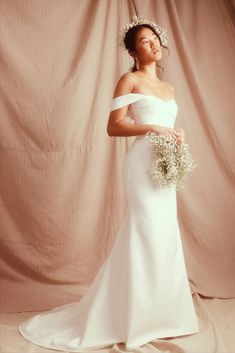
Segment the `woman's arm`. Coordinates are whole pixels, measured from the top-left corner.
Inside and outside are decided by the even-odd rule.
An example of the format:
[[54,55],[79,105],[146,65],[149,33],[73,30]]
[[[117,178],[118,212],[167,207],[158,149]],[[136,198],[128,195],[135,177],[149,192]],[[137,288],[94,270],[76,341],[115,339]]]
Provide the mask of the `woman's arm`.
[[[132,136],[143,135],[150,131],[158,133],[164,133],[173,131],[173,129],[151,124],[131,124],[123,120],[127,116],[128,106],[127,106],[111,111],[109,117],[107,128],[107,132],[109,136]],[[123,75],[118,82],[115,90],[113,98],[123,95],[127,94],[132,93],[136,80],[135,76],[130,72]]]

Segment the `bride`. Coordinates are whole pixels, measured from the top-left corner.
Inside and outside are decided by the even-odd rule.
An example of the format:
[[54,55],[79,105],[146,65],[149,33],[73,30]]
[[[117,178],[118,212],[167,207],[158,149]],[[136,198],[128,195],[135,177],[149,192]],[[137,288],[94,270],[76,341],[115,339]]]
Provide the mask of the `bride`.
[[[117,84],[113,97],[115,97],[130,93],[141,93],[158,97],[164,100],[170,100],[174,98],[174,89],[171,84],[158,78],[156,71],[157,62],[162,58],[162,47],[166,47],[161,42],[161,38],[152,26],[148,24],[137,24],[125,33],[123,42],[130,55],[134,58],[134,65],[131,71],[126,73],[122,76]],[[170,133],[172,137],[176,139],[176,143],[180,143],[185,141],[185,134],[183,128],[174,129],[168,127],[152,125],[131,125],[122,121],[127,114],[128,106],[125,106],[117,110],[112,111],[110,115],[108,124],[107,131],[110,136],[135,136],[144,134],[150,131],[160,134],[166,134]]]
[[[154,22],[142,19],[135,16],[132,23],[125,26],[121,33],[122,43],[134,59],[135,63],[132,71],[124,74],[118,82],[113,96],[107,127],[108,136],[136,136],[126,155],[123,166],[123,179],[127,200],[127,210],[111,250],[84,296],[79,301],[60,306],[33,316],[19,325],[19,330],[23,337],[35,344],[52,349],[82,352],[105,347],[119,343],[125,343],[126,349],[132,351],[142,345],[156,339],[198,333],[199,326],[189,285],[177,217],[176,189],[174,185],[163,187],[150,178],[149,169],[152,158],[152,148],[144,137],[149,130],[160,134],[171,134],[177,144],[185,141],[184,129],[175,129],[174,125],[177,113],[177,106],[172,85],[158,78],[156,71],[156,64],[162,57],[162,50],[166,43],[166,35],[162,28]],[[129,108],[134,124],[128,123],[125,119]]]

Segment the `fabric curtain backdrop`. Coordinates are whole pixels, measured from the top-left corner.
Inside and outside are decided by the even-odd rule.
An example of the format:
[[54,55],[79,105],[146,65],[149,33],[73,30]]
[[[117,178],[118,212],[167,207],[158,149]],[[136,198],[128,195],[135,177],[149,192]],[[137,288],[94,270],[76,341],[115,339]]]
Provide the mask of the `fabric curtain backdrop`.
[[0,157],[1,221],[0,225],[1,245],[0,269],[1,273],[1,312],[38,311],[79,300],[85,292],[110,250],[124,215],[126,202],[121,179],[122,160],[134,138],[112,137],[107,136],[106,128],[113,91],[119,77],[132,66],[132,58],[118,46],[118,34],[120,26],[129,22],[133,15],[141,14],[148,18],[155,18],[159,24],[167,29],[170,55],[163,49],[164,79],[173,84],[179,109],[176,124],[185,129],[187,139],[198,166],[188,181],[187,187],[178,194],[178,216],[190,284],[194,293],[210,298],[235,298],[235,261],[233,167],[234,148],[233,141],[234,129],[235,37],[231,1],[213,0],[156,0],[33,0],[1,0],[1,82]]

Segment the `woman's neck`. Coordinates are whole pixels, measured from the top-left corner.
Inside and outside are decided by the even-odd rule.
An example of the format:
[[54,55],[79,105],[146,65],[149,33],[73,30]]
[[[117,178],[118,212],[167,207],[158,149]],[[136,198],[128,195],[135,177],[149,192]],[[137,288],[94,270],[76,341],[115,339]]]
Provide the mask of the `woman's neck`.
[[138,71],[142,73],[148,77],[149,78],[153,80],[155,80],[159,81],[161,80],[157,77],[156,68],[156,63],[154,62],[150,64],[139,64],[139,68]]

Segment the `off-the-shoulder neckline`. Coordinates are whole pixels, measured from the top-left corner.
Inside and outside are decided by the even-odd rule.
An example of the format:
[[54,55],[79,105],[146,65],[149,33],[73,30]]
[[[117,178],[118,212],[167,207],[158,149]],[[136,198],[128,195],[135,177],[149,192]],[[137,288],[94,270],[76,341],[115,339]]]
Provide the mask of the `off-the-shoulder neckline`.
[[141,96],[146,97],[154,98],[161,101],[165,103],[172,102],[176,102],[175,99],[165,100],[161,98],[154,95],[149,95],[138,93],[131,93],[127,94],[119,96],[113,98],[113,100],[117,98],[125,97],[126,96],[137,95]]

